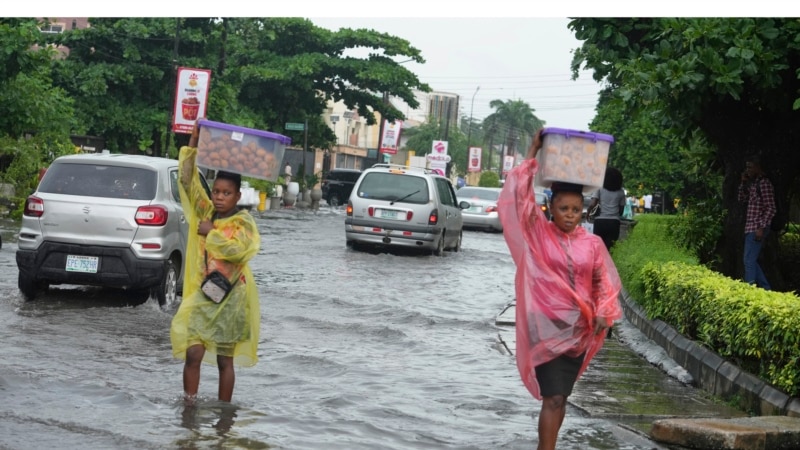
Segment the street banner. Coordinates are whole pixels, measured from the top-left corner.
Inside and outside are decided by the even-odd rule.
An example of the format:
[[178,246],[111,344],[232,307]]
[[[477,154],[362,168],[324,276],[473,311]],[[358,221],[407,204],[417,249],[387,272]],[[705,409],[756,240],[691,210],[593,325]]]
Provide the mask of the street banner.
[[479,147],[469,147],[469,161],[468,172],[477,172],[481,171],[481,165],[482,149]]
[[208,93],[210,82],[211,70],[197,69],[180,67],[178,69],[173,114],[172,131],[178,133],[191,134],[192,130],[197,119],[205,117],[207,106]]
[[388,120],[384,120],[383,134],[381,138],[381,144],[379,149],[379,153],[388,154],[396,154],[398,149],[399,142],[403,121],[401,120],[396,120],[392,124]]
[[440,170],[443,176],[446,172],[447,163],[451,161],[451,157],[447,154],[448,148],[448,141],[432,141],[432,149],[431,153],[427,154],[426,157],[430,164],[430,168],[436,170],[438,173]]
[[514,157],[512,156],[506,156],[504,157],[503,168],[503,172],[504,174],[509,172],[514,166]]

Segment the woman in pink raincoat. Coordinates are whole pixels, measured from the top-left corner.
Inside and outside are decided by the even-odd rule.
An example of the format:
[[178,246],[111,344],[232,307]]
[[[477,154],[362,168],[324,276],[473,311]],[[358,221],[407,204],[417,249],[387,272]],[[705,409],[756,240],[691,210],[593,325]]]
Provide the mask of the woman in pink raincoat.
[[534,157],[542,145],[541,129],[535,136],[526,160],[509,173],[498,203],[505,238],[517,268],[515,281],[516,301],[516,361],[523,383],[534,397],[542,402],[538,426],[538,450],[553,449],[566,411],[566,402],[577,379],[603,344],[607,331],[623,315],[618,298],[621,285],[616,269],[601,238],[590,233],[580,226],[583,208],[582,186],[566,183],[553,183],[551,205],[552,221],[548,221],[534,200],[533,181],[539,165]]

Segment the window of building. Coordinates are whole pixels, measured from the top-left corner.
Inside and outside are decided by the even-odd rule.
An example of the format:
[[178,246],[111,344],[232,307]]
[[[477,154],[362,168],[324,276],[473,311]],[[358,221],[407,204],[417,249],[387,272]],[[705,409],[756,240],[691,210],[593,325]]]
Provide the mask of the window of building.
[[62,33],[64,29],[64,25],[62,24],[49,24],[40,28],[41,32],[44,33],[55,34]]

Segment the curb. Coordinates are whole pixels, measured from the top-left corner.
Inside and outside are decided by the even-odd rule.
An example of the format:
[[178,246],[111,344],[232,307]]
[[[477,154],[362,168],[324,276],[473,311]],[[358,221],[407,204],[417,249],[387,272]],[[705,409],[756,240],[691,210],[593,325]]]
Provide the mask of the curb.
[[746,411],[752,411],[762,416],[781,415],[800,418],[800,398],[792,397],[770,385],[756,376],[742,370],[724,359],[714,352],[686,338],[669,325],[660,320],[648,320],[643,308],[631,299],[624,287],[620,295],[624,313],[629,322],[638,328],[649,338],[663,348],[674,361],[685,369],[693,378],[698,387],[720,398],[727,399],[737,396],[741,399],[738,406]]

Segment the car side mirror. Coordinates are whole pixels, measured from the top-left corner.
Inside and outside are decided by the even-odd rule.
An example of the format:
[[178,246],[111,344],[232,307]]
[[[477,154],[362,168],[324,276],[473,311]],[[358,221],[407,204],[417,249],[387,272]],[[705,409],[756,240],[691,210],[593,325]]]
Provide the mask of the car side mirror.
[[469,202],[465,201],[461,201],[459,204],[460,209],[465,210],[465,209],[469,209],[471,206],[471,204]]

